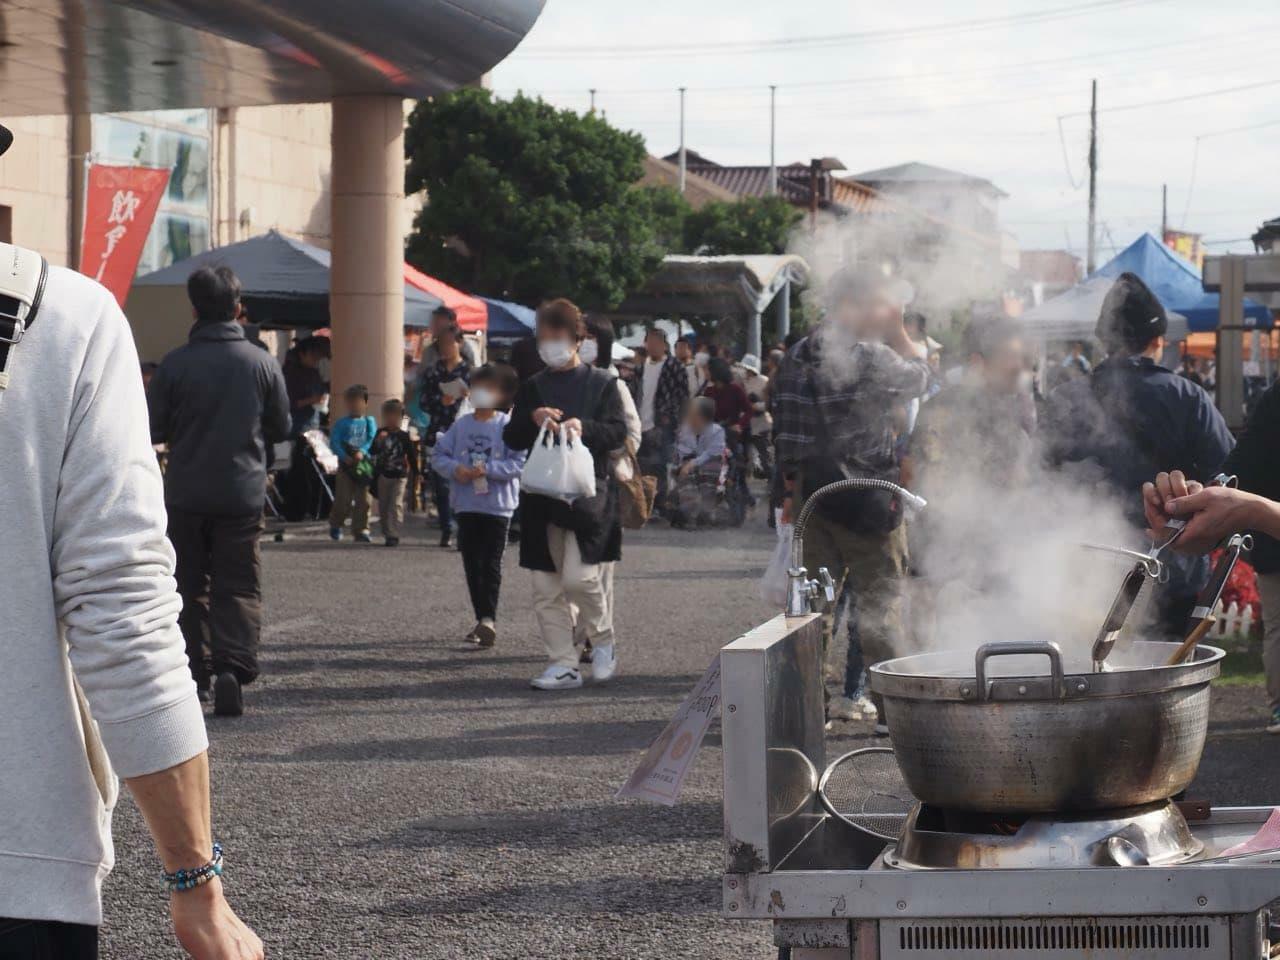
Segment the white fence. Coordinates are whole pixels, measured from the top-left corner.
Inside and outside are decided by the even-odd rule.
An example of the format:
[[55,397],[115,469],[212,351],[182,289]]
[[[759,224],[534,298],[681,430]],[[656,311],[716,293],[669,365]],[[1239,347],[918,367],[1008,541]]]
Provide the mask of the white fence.
[[1216,622],[1210,627],[1207,636],[1208,640],[1231,641],[1242,645],[1248,642],[1255,619],[1252,606],[1246,605],[1242,607],[1233,601],[1226,608],[1220,601],[1214,611]]

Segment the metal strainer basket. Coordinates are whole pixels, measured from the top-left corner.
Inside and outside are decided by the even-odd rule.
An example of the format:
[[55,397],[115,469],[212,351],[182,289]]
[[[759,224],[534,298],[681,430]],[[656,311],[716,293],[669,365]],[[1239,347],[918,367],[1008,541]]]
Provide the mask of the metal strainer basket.
[[897,840],[909,812],[917,802],[903,778],[892,749],[883,747],[857,749],[840,757],[823,772],[817,792],[823,805],[832,815],[859,832],[884,840]]

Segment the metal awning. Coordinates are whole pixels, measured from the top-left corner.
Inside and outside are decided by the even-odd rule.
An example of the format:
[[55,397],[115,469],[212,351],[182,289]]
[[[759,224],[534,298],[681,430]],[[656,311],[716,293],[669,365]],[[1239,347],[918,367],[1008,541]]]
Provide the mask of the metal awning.
[[806,261],[794,255],[705,256],[671,255],[665,257],[660,268],[641,290],[628,297],[614,313],[635,316],[666,316],[688,314],[756,317],[764,311],[782,289],[792,283],[803,286],[808,282],[810,271]]
[[7,115],[40,115],[326,101],[343,94],[389,94],[412,98],[434,95],[476,81],[515,48],[539,16],[545,0],[362,0],[359,4],[327,0],[137,0],[0,0],[0,111]]

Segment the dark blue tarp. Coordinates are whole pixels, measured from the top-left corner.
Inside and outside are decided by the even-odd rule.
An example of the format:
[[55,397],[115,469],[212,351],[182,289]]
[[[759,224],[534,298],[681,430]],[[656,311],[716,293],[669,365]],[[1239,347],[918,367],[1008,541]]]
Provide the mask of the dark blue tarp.
[[[188,276],[199,267],[226,265],[236,272],[242,285],[242,299],[253,323],[266,327],[320,329],[329,326],[329,280],[331,259],[328,251],[272,231],[238,243],[212,249],[135,279],[134,286],[185,286]],[[427,327],[432,313],[442,302],[431,294],[405,283],[405,325]]]
[[520,304],[481,297],[488,310],[487,336],[490,341],[501,340],[517,340],[534,335],[535,311]]
[[[1124,272],[1131,272],[1137,275],[1154,291],[1166,308],[1184,315],[1192,332],[1212,332],[1218,328],[1219,295],[1203,291],[1201,276],[1194,266],[1183,259],[1150,234],[1144,234],[1092,275],[1112,279]],[[1269,329],[1273,322],[1268,307],[1247,298],[1244,305],[1244,322],[1246,326]]]

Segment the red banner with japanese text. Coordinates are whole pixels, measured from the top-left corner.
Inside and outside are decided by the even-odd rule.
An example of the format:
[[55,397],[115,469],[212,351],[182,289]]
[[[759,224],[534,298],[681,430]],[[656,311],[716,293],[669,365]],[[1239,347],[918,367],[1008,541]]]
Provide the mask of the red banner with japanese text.
[[88,172],[83,233],[81,240],[80,271],[102,283],[123,307],[159,204],[168,183],[170,170],[157,168],[92,164]]

